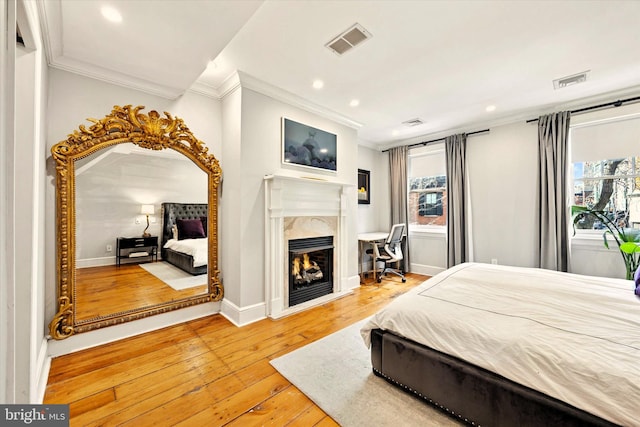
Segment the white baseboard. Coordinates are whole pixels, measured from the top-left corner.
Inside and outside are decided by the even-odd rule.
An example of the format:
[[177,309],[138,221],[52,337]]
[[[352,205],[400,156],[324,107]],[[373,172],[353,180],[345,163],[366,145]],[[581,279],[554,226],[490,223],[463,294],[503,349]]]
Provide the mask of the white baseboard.
[[159,329],[171,326],[206,316],[219,313],[221,306],[221,302],[210,302],[180,309],[129,322],[71,336],[63,340],[49,340],[48,345],[48,356],[55,357],[104,344]]
[[239,307],[226,299],[223,299],[220,313],[232,323],[236,326],[241,327],[266,318],[266,303],[263,302],[245,307]]
[[441,272],[446,270],[446,268],[436,266],[426,265],[411,263],[411,272],[413,273],[430,276],[433,276]]
[[346,286],[343,287],[343,289],[348,290],[352,290],[360,287],[360,278],[359,274],[354,276],[348,277],[346,280]]
[[116,264],[116,256],[110,256],[108,257],[91,258],[83,259],[78,259],[76,262],[76,268],[84,268],[101,266],[114,265]]
[[45,393],[48,381],[48,377],[51,365],[51,357],[48,356],[48,341],[46,337],[44,337],[41,344],[37,360],[37,366],[38,371],[36,376],[37,382],[34,392],[36,396],[32,396],[30,400],[38,404],[43,403]]

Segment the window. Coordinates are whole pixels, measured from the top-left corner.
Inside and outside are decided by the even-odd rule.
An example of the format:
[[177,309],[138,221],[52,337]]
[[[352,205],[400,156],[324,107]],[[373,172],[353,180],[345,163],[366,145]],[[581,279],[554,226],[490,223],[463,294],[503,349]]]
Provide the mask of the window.
[[409,158],[409,180],[408,185],[409,193],[408,197],[409,223],[410,229],[427,229],[431,228],[442,229],[446,226],[446,189],[445,156],[442,143],[437,145],[412,149]]
[[[616,119],[604,120],[591,124],[580,125],[572,128],[570,133],[573,186],[573,204],[606,212],[610,219],[617,221],[620,226],[640,228],[640,114]],[[579,230],[597,230],[604,229],[604,225],[592,217],[586,217],[575,227]]]
[[423,217],[430,216],[443,216],[443,211],[442,198],[443,192],[427,192],[423,193],[420,193],[418,199],[418,215]]
[[[628,157],[623,158],[573,163],[574,179],[574,197],[573,204],[581,206],[585,206],[593,209],[607,212],[610,219],[615,220],[622,227],[640,227],[639,207],[640,199],[640,157]],[[588,216],[576,226],[580,229],[605,229],[604,225]]]

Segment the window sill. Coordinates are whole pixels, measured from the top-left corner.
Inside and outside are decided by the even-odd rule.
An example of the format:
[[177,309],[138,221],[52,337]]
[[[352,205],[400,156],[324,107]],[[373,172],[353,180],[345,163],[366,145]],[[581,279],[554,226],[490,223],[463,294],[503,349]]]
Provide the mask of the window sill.
[[446,237],[447,231],[446,227],[423,227],[419,228],[409,228],[409,234],[417,236],[439,236]]
[[593,234],[584,234],[572,237],[570,240],[570,244],[571,248],[579,248],[593,250],[598,250],[606,252],[614,250],[618,250],[617,244],[613,238],[608,238],[609,246],[608,250],[604,245],[602,234]]

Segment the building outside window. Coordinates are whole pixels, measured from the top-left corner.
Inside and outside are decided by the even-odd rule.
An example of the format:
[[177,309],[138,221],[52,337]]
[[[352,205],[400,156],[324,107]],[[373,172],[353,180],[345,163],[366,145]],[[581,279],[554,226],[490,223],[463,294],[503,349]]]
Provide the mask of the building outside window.
[[447,212],[446,205],[446,175],[445,156],[443,144],[433,144],[435,145],[412,149],[409,155],[408,209],[409,213],[409,228],[415,230],[426,229],[445,229]]
[[426,192],[419,195],[418,202],[418,215],[423,217],[436,216],[443,216],[443,192]]

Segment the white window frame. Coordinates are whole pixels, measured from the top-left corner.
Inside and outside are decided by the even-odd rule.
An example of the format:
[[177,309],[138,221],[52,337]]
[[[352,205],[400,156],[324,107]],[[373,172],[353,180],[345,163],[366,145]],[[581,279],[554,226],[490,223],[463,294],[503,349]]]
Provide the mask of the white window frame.
[[[581,127],[594,126],[602,124],[634,119],[640,119],[640,112],[633,112],[629,114],[620,113],[614,110],[602,111],[595,113],[596,117],[591,119],[581,120],[578,119],[578,123],[570,124],[570,129]],[[575,235],[573,229],[572,219],[569,211],[570,231],[570,239],[575,241],[584,240],[584,243],[597,241],[602,246],[604,230],[591,230],[575,228]],[[568,175],[569,179],[567,181],[569,199],[567,209],[574,205],[574,185],[577,180],[574,179],[573,166],[574,162],[571,156],[572,152],[571,147],[574,142],[570,138],[569,143],[569,154]],[[593,180],[601,180],[609,178],[622,178],[622,176],[605,175],[595,178],[587,178]],[[636,178],[640,177],[640,170],[633,174],[624,176],[624,178]],[[630,105],[634,110],[638,110],[638,105]],[[640,157],[640,149],[635,156]],[[598,159],[602,161],[611,159]],[[618,113],[614,115],[611,114]]]
[[[414,149],[415,153],[413,154],[409,153],[409,163],[411,166],[411,158],[416,158],[430,156],[443,155],[445,152],[444,142],[438,144],[434,144],[430,146],[420,147]],[[408,223],[408,229],[410,233],[418,233],[439,234],[446,235],[447,231],[447,225],[433,225],[427,224],[423,225]],[[407,204],[412,191],[410,187],[410,182],[407,182]],[[440,175],[444,175],[447,179],[446,170]],[[429,175],[432,176],[439,176],[440,174]],[[409,174],[411,177],[411,170],[409,170]]]

